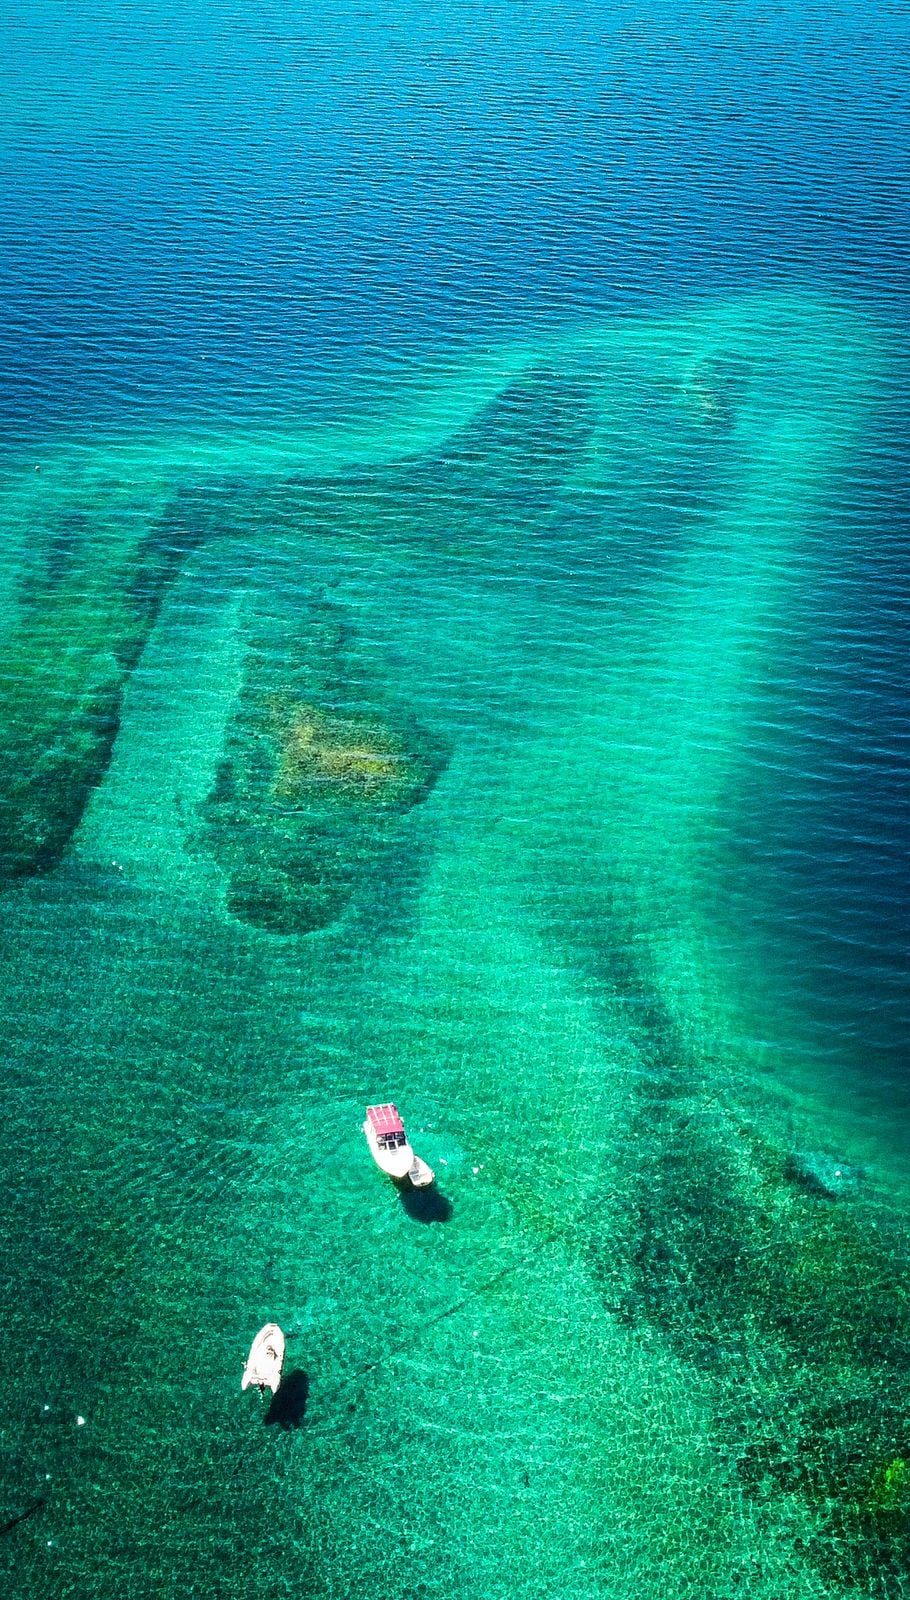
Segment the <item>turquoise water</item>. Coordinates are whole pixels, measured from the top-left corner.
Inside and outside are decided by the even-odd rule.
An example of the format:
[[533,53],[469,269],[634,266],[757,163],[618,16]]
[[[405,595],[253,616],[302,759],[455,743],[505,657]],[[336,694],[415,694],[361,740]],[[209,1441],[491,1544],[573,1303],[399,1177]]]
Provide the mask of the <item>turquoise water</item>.
[[[0,1403],[0,1569],[15,1596],[674,1597],[895,1597],[910,1593],[910,1412],[908,1408],[905,737],[902,630],[906,590],[905,16],[893,7],[590,9],[245,6],[39,7],[5,25],[0,643],[0,981],[5,1011],[2,1302],[7,1374]],[[397,1196],[371,1165],[360,1130],[365,1103],[394,1096],[439,1181],[428,1200]],[[273,1317],[289,1332],[287,1379],[272,1409],[238,1388],[252,1334]]]

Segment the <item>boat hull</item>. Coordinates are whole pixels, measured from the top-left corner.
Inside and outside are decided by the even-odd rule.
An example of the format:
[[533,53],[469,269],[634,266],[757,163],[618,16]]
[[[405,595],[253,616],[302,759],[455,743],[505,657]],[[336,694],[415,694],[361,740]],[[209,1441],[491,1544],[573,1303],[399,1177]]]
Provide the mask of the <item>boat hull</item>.
[[275,1395],[280,1384],[285,1354],[285,1336],[277,1324],[267,1324],[260,1330],[252,1344],[241,1383],[242,1391],[251,1386],[268,1389]]
[[397,1180],[406,1179],[415,1160],[414,1152],[408,1143],[396,1147],[393,1152],[379,1146],[377,1136],[371,1122],[367,1119],[362,1126],[373,1158],[377,1165],[384,1173]]
[[362,1126],[373,1158],[379,1168],[397,1183],[419,1188],[427,1187],[434,1182],[434,1172],[424,1160],[415,1154],[409,1143],[397,1146],[393,1152],[379,1146],[375,1130],[368,1118]]
[[434,1173],[428,1164],[419,1157],[415,1155],[407,1177],[414,1188],[423,1188],[432,1185],[434,1181]]

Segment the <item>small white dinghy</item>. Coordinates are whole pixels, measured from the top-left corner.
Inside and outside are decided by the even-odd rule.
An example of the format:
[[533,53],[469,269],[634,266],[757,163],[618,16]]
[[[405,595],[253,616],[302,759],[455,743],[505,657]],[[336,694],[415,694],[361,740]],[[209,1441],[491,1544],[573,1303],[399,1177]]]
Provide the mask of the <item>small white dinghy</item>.
[[278,1324],[268,1323],[260,1330],[252,1344],[241,1383],[242,1391],[255,1384],[262,1393],[266,1387],[275,1395],[280,1383],[285,1354],[285,1337]]
[[363,1129],[372,1155],[379,1168],[398,1182],[409,1180],[414,1188],[426,1187],[434,1183],[434,1174],[429,1165],[414,1153],[407,1139],[402,1120],[394,1104],[385,1103],[368,1107]]
[[427,1187],[433,1183],[435,1175],[433,1169],[421,1158],[415,1154],[413,1159],[413,1163],[407,1174],[413,1187],[418,1188]]

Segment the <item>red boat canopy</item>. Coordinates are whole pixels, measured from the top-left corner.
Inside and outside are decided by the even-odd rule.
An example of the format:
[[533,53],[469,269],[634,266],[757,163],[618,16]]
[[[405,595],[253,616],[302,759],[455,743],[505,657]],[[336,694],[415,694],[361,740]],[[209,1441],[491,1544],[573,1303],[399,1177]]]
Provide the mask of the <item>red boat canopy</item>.
[[404,1126],[396,1106],[390,1103],[385,1104],[375,1105],[367,1107],[367,1114],[374,1130],[377,1134],[404,1133]]

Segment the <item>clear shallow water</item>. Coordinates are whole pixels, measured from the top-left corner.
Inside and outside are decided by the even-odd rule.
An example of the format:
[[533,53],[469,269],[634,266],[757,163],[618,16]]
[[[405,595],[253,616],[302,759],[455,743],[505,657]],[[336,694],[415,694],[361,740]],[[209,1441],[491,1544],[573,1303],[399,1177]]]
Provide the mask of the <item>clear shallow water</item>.
[[[550,9],[289,16],[284,8],[81,13],[50,6],[8,28],[7,261],[0,863],[4,876],[4,1326],[29,1380],[4,1389],[2,1479],[5,1566],[16,1594],[560,1595],[902,1595],[907,1591],[906,964],[901,742],[906,359],[899,12],[814,9],[768,21],[745,9],[567,18]],[[434,1210],[410,1215],[367,1163],[359,1126],[367,1099],[396,1095],[441,1181]],[[273,1315],[289,1330],[294,1429],[270,1425],[238,1389],[251,1333]]]

